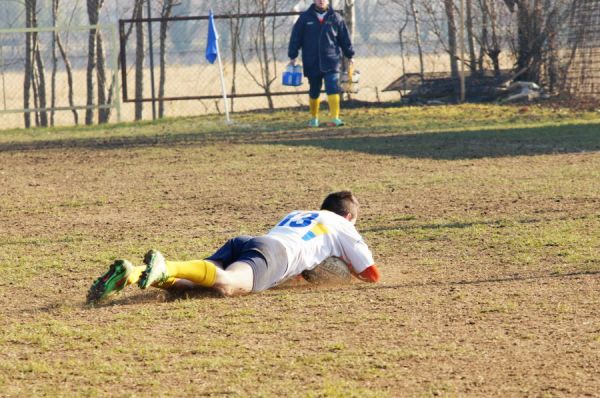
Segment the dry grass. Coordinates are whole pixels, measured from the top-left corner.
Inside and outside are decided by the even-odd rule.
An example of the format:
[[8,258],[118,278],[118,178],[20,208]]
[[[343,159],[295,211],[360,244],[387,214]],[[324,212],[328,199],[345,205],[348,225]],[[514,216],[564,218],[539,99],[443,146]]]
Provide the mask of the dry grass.
[[[360,109],[345,112],[348,128],[316,131],[299,128],[307,115],[296,112],[238,115],[235,126],[223,126],[217,118],[194,118],[98,128],[3,132],[0,136],[0,231],[0,320],[4,325],[0,331],[0,390],[3,396],[294,396],[306,397],[487,396],[596,396],[600,386],[600,335],[597,318],[600,260],[600,191],[600,127],[597,114],[531,108],[463,106],[459,107]],[[382,283],[315,288],[299,282],[259,294],[226,299],[201,291],[175,297],[156,290],[141,292],[133,288],[106,304],[89,308],[83,303],[88,286],[114,258],[122,256],[138,261],[148,247],[160,248],[169,258],[188,259],[206,255],[233,234],[261,234],[291,208],[315,208],[327,192],[345,187],[354,190],[364,205],[358,227],[372,248],[383,275]]]
[[[166,77],[165,97],[212,95],[221,96],[221,87],[218,66],[208,64],[200,59],[203,54],[198,54],[199,60],[197,65],[168,65]],[[385,57],[364,57],[357,60],[356,66],[361,72],[360,92],[352,97],[361,101],[394,101],[400,98],[397,92],[382,92],[384,88],[402,74],[402,60],[398,55]],[[0,71],[0,109],[23,109],[23,73]],[[165,115],[172,117],[191,116],[224,111],[222,100],[194,100],[165,102]],[[240,62],[236,74],[236,93],[261,93],[265,91],[258,86],[254,79],[260,80],[260,66],[257,62],[249,63],[247,71]],[[84,69],[78,69],[73,72],[75,106],[82,106],[86,104],[86,73]],[[235,98],[232,109],[237,112],[268,108],[268,103],[266,97]],[[69,107],[67,76],[64,71],[59,71],[56,76],[56,107]],[[273,100],[276,108],[292,107],[309,103],[305,95],[274,96]],[[277,77],[271,89],[276,92],[287,91],[291,92],[308,90],[308,84],[305,79],[304,85],[298,88],[284,87],[281,83],[281,75],[287,62],[282,61],[277,64]],[[1,129],[18,128],[24,125],[22,113],[1,114]],[[58,111],[55,116],[55,126],[74,125],[72,111]],[[446,62],[439,56],[433,55],[426,58],[428,70],[445,70]],[[122,103],[121,108],[121,121],[134,121],[135,110],[133,103]],[[144,98],[152,98],[150,72],[146,68],[144,78]],[[231,63],[224,63],[224,70],[226,85],[230,93],[233,75]],[[128,72],[128,99],[134,99],[134,70],[130,68]],[[409,71],[418,70],[418,62],[416,58],[406,59],[405,66]],[[152,118],[151,103],[146,103],[143,117],[147,120]],[[111,114],[111,121],[116,123],[118,115],[116,109]],[[83,122],[85,112],[79,109],[79,122]],[[158,67],[155,78],[158,91]],[[50,77],[48,70],[48,88]]]

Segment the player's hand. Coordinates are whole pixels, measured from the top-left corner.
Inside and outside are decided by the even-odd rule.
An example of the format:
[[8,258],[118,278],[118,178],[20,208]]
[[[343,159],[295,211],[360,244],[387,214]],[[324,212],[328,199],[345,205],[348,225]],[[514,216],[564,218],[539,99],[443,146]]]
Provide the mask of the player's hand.
[[296,59],[290,59],[289,65],[294,66],[296,65]]
[[349,66],[353,66],[354,64],[354,60],[353,58],[349,58],[348,60],[348,64]]

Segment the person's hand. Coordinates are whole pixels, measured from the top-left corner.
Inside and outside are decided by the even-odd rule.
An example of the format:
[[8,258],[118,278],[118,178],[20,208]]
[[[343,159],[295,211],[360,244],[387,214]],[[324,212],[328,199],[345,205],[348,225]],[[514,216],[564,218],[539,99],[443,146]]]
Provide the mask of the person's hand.
[[354,64],[354,60],[353,58],[349,58],[348,60],[348,64],[349,66],[353,66]]
[[289,65],[294,66],[296,65],[296,59],[290,59]]

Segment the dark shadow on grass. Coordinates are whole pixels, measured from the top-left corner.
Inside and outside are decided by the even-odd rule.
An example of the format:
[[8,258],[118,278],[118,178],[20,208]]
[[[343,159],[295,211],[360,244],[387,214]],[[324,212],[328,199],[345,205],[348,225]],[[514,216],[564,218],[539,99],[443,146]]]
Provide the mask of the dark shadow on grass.
[[198,288],[170,290],[154,289],[150,289],[147,291],[140,291],[131,295],[125,295],[107,299],[93,304],[85,304],[89,308],[102,307],[121,306],[136,305],[141,304],[163,302],[171,302],[181,300],[196,298],[221,298],[224,296],[215,290],[199,287]]
[[[574,271],[566,273],[555,273],[532,275],[513,275],[501,277],[482,279],[447,281],[439,281],[386,284],[381,283],[375,284],[368,284],[356,280],[350,283],[322,285],[312,284],[305,282],[293,282],[284,284],[260,293],[254,293],[254,295],[262,295],[266,297],[276,296],[283,292],[293,292],[293,294],[319,294],[331,292],[342,292],[387,289],[401,289],[426,287],[448,287],[465,285],[480,285],[541,280],[545,279],[570,278],[585,276],[600,276],[600,271]],[[158,289],[154,289],[148,292],[140,292],[134,295],[124,296],[91,304],[83,304],[84,308],[92,310],[96,308],[119,306],[132,306],[151,303],[170,302],[180,300],[194,299],[217,298],[230,299],[213,290],[204,288],[193,289],[170,292]],[[62,303],[54,303],[36,309],[38,311],[47,312],[61,307]]]
[[293,137],[287,140],[268,142],[274,144],[293,146],[312,146],[332,150],[361,152],[370,154],[446,160],[465,159],[474,159],[488,157],[532,156],[536,155],[600,151],[600,123],[579,125],[575,124],[569,125],[470,131],[413,133],[382,136],[349,136],[320,138],[316,139]]
[[23,141],[0,143],[0,152],[29,151],[52,149],[114,149],[134,147],[168,146],[182,144],[203,145],[212,143],[263,144],[293,146],[310,146],[333,150],[360,152],[371,154],[416,158],[427,158],[444,160],[469,159],[488,157],[529,156],[548,154],[600,151],[600,123],[568,124],[558,126],[543,126],[470,131],[445,131],[399,133],[384,127],[369,128],[305,129],[294,130],[284,129],[276,130],[251,131],[234,127],[230,132],[184,132],[180,133],[130,136],[55,139],[43,141]]
[[503,283],[508,283],[526,281],[532,281],[545,279],[566,278],[570,278],[584,276],[595,276],[600,275],[600,270],[598,271],[576,271],[565,273],[550,273],[534,275],[514,275],[502,277],[483,279],[448,281],[435,281],[420,283],[406,283],[383,285],[368,285],[356,287],[357,290],[362,289],[388,289],[411,288],[418,287],[437,286],[441,287],[446,286],[475,285],[479,285]]

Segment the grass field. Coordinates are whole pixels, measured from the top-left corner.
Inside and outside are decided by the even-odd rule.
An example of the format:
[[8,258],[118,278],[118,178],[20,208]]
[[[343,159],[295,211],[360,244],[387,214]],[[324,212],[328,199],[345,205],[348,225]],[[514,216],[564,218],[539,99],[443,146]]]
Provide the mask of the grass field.
[[[305,130],[306,110],[235,114],[236,124],[227,127],[217,116],[84,128],[0,131],[0,351],[0,396],[17,397],[39,396],[424,397],[514,397],[599,396],[600,381],[600,115],[556,109],[464,105],[451,107],[357,109],[346,111],[347,128]],[[148,248],[159,248],[171,259],[191,259],[207,255],[233,234],[262,234],[291,209],[316,208],[327,192],[345,188],[353,190],[362,202],[362,213],[357,226],[371,247],[382,274],[382,283],[316,287],[298,281],[264,293],[226,299],[202,290],[176,296],[156,289],[142,292],[133,287],[101,306],[85,306],[88,285],[118,256],[138,261]]]

